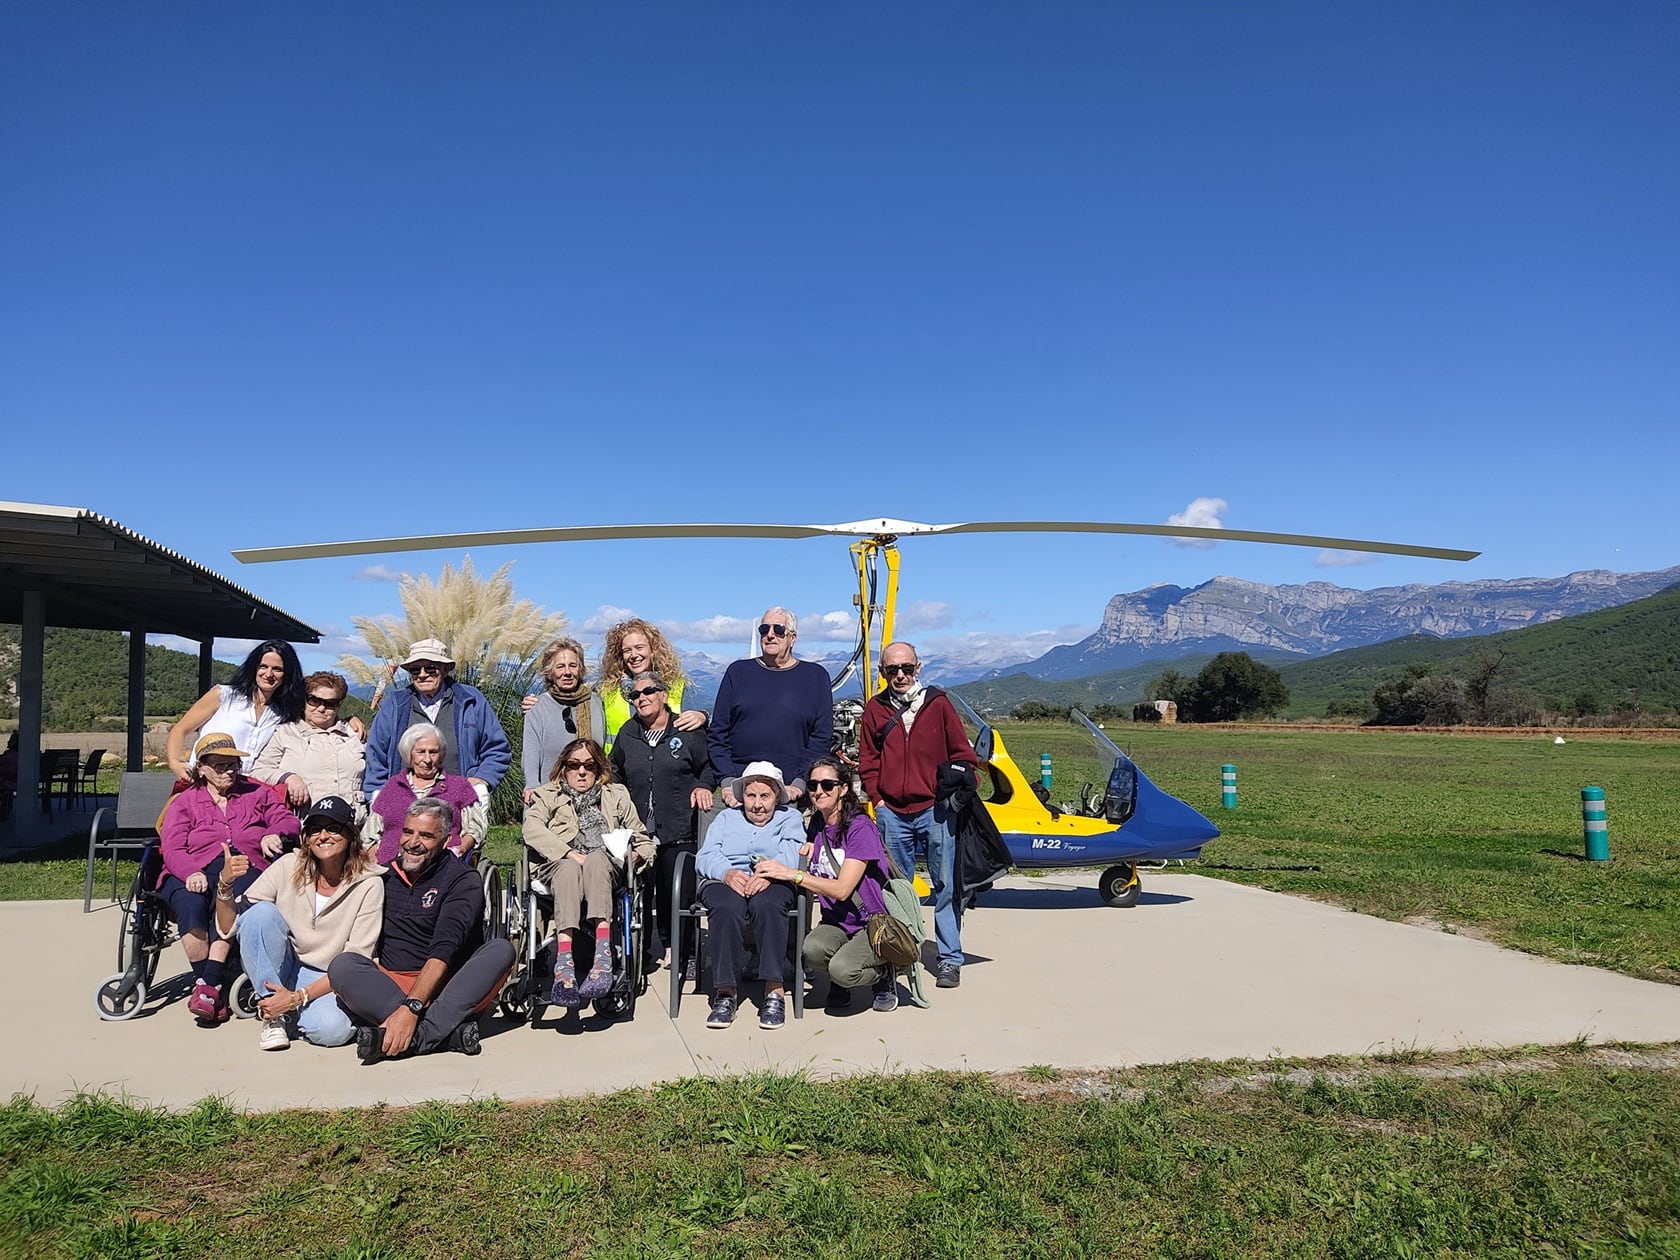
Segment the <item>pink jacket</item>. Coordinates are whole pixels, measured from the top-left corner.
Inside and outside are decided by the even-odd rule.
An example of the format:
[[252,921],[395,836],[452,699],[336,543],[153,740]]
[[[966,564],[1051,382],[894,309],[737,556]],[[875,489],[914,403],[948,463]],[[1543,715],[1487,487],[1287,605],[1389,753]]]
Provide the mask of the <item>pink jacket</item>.
[[261,838],[268,834],[296,837],[300,830],[299,821],[270,788],[241,778],[230,791],[225,814],[211,799],[208,789],[201,785],[182,792],[169,802],[160,832],[160,852],[167,871],[184,881],[192,873],[204,870],[220,854],[223,843],[250,858],[253,869],[263,870],[271,860],[261,852]]

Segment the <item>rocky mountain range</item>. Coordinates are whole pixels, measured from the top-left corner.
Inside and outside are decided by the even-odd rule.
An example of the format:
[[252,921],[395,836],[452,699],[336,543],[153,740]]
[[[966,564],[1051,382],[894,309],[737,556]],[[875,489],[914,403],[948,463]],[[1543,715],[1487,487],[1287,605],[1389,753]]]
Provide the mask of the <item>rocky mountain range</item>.
[[1073,679],[1145,662],[1227,650],[1242,650],[1269,657],[1311,657],[1420,633],[1446,638],[1474,636],[1537,624],[1640,599],[1680,582],[1680,565],[1661,571],[1631,574],[1589,569],[1558,577],[1403,585],[1363,591],[1323,582],[1275,586],[1223,576],[1189,589],[1163,584],[1110,598],[1099,630],[1079,643],[1058,647],[1035,660],[991,675],[1020,672],[1047,679]]

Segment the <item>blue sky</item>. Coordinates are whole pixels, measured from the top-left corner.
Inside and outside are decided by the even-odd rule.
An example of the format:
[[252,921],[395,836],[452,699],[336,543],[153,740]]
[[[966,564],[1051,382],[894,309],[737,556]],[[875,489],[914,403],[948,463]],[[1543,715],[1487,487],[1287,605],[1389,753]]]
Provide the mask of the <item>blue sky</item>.
[[[1112,593],[1215,576],[1362,586],[1666,567],[1680,561],[1670,523],[1680,342],[1680,7],[1670,3],[1210,4],[505,4],[118,5],[33,2],[0,12],[0,498],[88,506],[200,561],[335,636],[397,604],[389,573],[436,572],[451,552],[241,567],[231,548],[453,530],[628,522],[1069,519],[1163,522],[1207,499],[1224,525],[1480,548],[1472,564],[1390,558],[1345,566],[1303,549],[1053,536],[912,539],[903,546],[910,626],[924,644],[1028,656],[1090,631]],[[519,592],[589,629],[629,608],[726,657],[769,602],[800,612],[815,651],[817,618],[849,606],[845,544],[814,542],[604,543],[474,551],[481,571],[512,559]]]

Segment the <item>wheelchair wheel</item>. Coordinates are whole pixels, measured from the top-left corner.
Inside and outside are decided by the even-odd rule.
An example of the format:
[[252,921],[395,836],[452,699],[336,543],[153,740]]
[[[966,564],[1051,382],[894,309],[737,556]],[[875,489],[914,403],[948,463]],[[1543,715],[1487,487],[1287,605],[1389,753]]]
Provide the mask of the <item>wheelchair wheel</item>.
[[230,1006],[236,1018],[243,1019],[256,1018],[259,1013],[258,1005],[259,997],[252,981],[248,975],[241,973],[235,978],[229,993]]
[[125,1021],[137,1015],[143,1006],[147,995],[147,985],[139,976],[126,971],[109,976],[96,987],[94,1005],[99,1018],[106,1021]]
[[488,941],[505,937],[508,917],[502,876],[499,868],[495,863],[486,861],[483,865],[482,875],[484,892],[484,921],[485,937]]

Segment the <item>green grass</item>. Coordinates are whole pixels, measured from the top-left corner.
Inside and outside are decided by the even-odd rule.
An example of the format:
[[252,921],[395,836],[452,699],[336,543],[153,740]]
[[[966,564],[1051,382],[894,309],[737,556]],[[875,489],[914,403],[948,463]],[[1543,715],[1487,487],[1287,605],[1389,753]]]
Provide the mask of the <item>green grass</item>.
[[1680,1070],[1656,1068],[1608,1070],[1563,1051],[1552,1065],[1443,1078],[1364,1063],[1358,1071],[1292,1073],[1230,1089],[1232,1065],[1192,1064],[1114,1074],[1110,1097],[1018,1096],[990,1078],[937,1074],[824,1083],[777,1075],[681,1084],[518,1108],[494,1101],[393,1110],[234,1115],[213,1102],[176,1116],[86,1096],[51,1112],[22,1097],[0,1110],[0,1253],[17,1257],[259,1255],[415,1258],[471,1255],[948,1257],[1223,1256],[1674,1256],[1680,1242]]
[[[1149,726],[1117,723],[1109,731],[1159,786],[1194,805],[1224,832],[1204,850],[1198,873],[1314,897],[1391,919],[1425,919],[1549,957],[1586,962],[1669,982],[1680,981],[1680,796],[1672,787],[1680,768],[1680,741],[1576,736],[1560,747],[1540,734],[1469,735]],[[1015,760],[1035,774],[1041,750],[1053,753],[1054,800],[1070,798],[1098,772],[1073,729],[1057,724],[1013,724],[1001,728]],[[1584,862],[1579,791],[1589,783],[1606,789],[1612,862]],[[1237,765],[1239,809],[1221,808],[1220,766]]]

